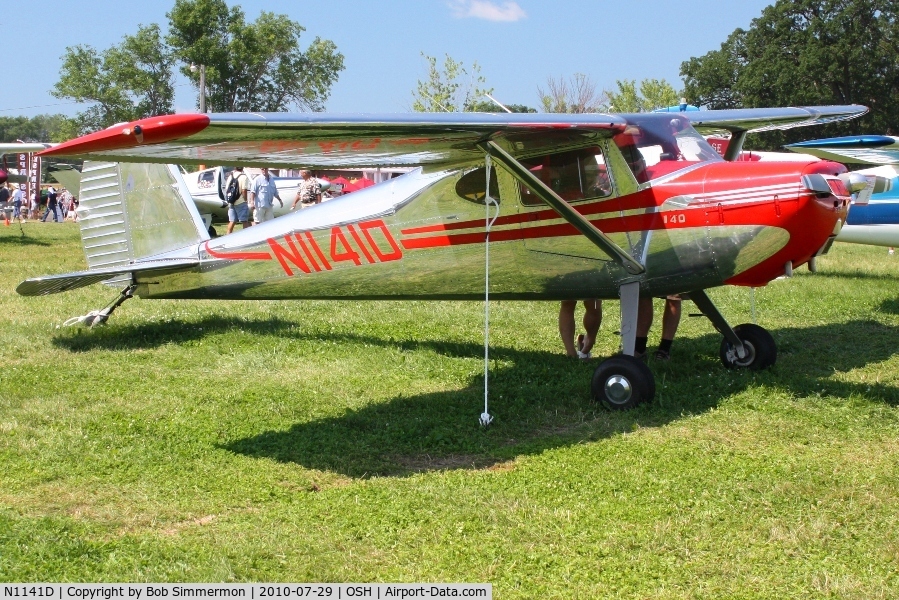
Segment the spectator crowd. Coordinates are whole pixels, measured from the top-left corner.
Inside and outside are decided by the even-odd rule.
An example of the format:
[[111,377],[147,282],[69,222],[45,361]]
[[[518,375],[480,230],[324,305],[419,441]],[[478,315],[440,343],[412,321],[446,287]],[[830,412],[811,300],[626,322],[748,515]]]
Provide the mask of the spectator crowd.
[[62,222],[66,220],[77,221],[78,199],[65,188],[58,190],[51,185],[41,190],[40,196],[26,197],[25,191],[15,184],[0,185],[0,211],[4,211],[6,220],[25,222],[29,220],[45,222],[49,220],[56,222]]

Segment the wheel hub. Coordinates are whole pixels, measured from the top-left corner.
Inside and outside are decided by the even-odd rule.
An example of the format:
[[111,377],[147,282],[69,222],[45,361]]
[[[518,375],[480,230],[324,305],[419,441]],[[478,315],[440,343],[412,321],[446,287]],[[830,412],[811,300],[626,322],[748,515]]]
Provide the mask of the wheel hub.
[[738,355],[735,347],[731,346],[727,354],[728,358],[733,365],[740,367],[747,367],[753,364],[756,356],[755,347],[748,340],[742,340],[742,341],[746,355],[741,359]]
[[631,398],[633,391],[630,381],[626,377],[619,375],[615,375],[608,378],[605,384],[605,393],[610,402],[617,404],[624,404]]

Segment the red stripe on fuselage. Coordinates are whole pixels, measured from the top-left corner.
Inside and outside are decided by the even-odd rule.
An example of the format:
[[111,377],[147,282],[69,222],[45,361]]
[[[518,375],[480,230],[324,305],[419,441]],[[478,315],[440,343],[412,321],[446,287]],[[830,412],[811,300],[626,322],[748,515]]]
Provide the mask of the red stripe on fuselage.
[[[657,205],[651,190],[645,190],[622,198],[600,199],[575,203],[574,208],[584,215],[596,214],[614,211],[621,211],[651,208]],[[478,219],[453,223],[445,223],[409,228],[401,230],[401,235],[411,235],[484,227],[484,219]],[[493,226],[498,227],[536,221],[559,218],[558,214],[553,209],[545,208],[521,214],[503,216],[496,219]]]
[[[782,216],[778,216],[771,201],[740,202],[731,205],[720,203],[724,215],[722,224],[717,204],[678,210],[596,219],[589,221],[605,234],[634,231],[746,225],[779,226],[779,221],[796,211],[799,198],[795,196],[780,199]],[[507,241],[580,235],[577,229],[569,223],[549,223],[542,225],[491,231],[490,241]],[[405,249],[421,249],[480,243],[485,242],[485,231],[402,239],[401,243]],[[674,222],[664,220],[674,214],[683,215],[685,220]],[[548,218],[559,219],[556,213],[549,211]],[[812,194],[802,195],[808,199]]]
[[262,252],[219,252],[211,249],[207,240],[204,247],[205,250],[211,257],[230,260],[272,260],[272,256],[268,253]]

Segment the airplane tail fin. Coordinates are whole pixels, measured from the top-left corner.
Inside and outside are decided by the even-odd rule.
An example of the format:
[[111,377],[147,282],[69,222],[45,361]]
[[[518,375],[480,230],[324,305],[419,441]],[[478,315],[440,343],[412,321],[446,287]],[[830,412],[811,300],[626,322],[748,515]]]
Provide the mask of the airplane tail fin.
[[131,282],[133,273],[139,271],[193,268],[199,262],[197,258],[181,258],[177,260],[148,258],[201,243],[209,239],[209,235],[185,185],[177,166],[155,164],[94,162],[86,161],[82,170],[78,212],[83,247],[90,270],[71,274],[29,279],[18,286],[17,291],[23,295],[42,295],[64,291],[99,282],[120,287]]
[[85,162],[82,172],[80,201],[78,212],[83,245],[90,270],[122,266],[152,256],[200,243],[209,239],[209,235],[192,201],[177,167],[172,165],[126,163]]

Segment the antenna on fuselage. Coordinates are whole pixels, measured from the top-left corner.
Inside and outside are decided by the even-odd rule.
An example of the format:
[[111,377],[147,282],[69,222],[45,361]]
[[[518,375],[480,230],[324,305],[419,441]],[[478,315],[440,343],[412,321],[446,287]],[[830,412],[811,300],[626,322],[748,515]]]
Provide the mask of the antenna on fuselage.
[[513,111],[512,111],[493,97],[489,94],[488,93],[484,93],[485,98],[486,97],[496,104],[501,108],[508,113],[513,113]]

